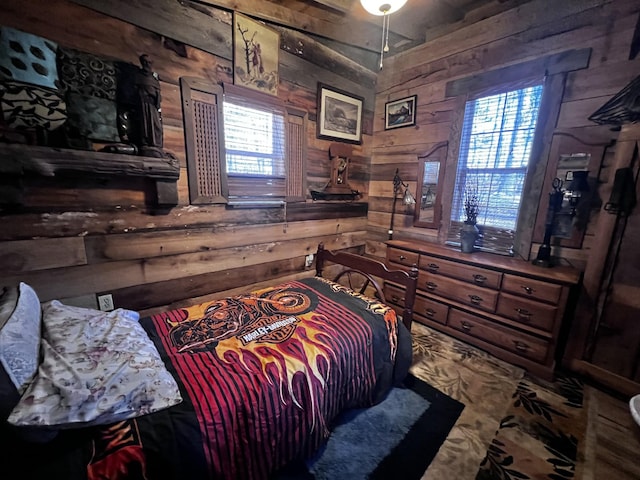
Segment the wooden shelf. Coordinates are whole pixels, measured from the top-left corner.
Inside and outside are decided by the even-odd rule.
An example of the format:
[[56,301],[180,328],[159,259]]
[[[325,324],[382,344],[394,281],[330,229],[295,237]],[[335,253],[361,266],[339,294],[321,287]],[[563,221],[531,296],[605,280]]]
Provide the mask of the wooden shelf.
[[156,204],[163,206],[176,205],[178,201],[177,182],[180,172],[179,162],[174,158],[159,158],[79,150],[53,148],[18,144],[0,144],[0,173],[4,178],[3,185],[13,187],[14,195],[0,197],[0,204],[21,204],[21,178],[28,176],[38,176],[52,177],[60,175],[79,174],[144,177],[156,182]]

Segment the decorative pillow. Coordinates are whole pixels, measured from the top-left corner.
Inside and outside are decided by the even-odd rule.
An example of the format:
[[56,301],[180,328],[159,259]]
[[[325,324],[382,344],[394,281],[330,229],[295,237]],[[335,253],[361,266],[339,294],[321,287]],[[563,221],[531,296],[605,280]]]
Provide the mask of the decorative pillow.
[[28,285],[23,282],[17,287],[9,287],[5,289],[0,301],[0,347],[0,420],[5,420],[18,401],[20,397],[36,374],[38,369],[41,326],[41,309],[39,299],[35,291]]
[[53,131],[62,126],[67,120],[66,104],[60,93],[56,90],[14,81],[0,81],[0,107],[5,122],[8,127],[19,130],[30,130],[39,127],[47,131]]
[[174,405],[182,401],[177,384],[163,363],[155,346],[139,323],[130,317],[132,312],[120,309],[110,312],[67,306],[55,300],[43,304],[43,331],[41,344],[44,356],[36,377],[8,418],[9,423],[19,426],[54,426],[68,428],[111,423],[151,413]]
[[0,78],[15,80],[57,90],[58,76],[56,61],[58,47],[55,42],[29,33],[4,26],[0,30]]

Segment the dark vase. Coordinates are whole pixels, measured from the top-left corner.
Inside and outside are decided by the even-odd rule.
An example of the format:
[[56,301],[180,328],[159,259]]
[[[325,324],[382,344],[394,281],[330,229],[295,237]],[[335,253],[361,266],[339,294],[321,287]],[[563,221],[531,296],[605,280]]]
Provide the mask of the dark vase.
[[467,223],[465,222],[462,227],[460,232],[461,248],[461,252],[466,253],[471,253],[475,251],[475,243],[479,236],[479,232],[478,227],[474,224]]

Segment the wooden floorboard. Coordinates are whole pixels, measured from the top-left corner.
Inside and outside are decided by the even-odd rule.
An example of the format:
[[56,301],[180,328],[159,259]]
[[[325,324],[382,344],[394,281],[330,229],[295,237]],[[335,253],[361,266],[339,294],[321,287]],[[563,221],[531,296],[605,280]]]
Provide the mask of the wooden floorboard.
[[594,470],[591,479],[640,480],[640,427],[636,424],[631,416],[627,402],[599,390],[594,390],[593,396],[596,403],[596,409],[597,417],[594,424],[595,436],[595,455]]

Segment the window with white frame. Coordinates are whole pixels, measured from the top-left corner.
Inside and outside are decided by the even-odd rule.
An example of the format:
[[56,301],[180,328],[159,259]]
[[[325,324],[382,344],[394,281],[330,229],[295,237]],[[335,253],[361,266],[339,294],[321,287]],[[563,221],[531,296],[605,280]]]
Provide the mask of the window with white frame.
[[459,243],[459,231],[465,219],[464,204],[465,192],[476,192],[480,206],[476,222],[482,233],[481,248],[500,253],[512,253],[513,242],[530,155],[534,139],[543,88],[541,84],[535,85],[470,100],[466,102],[458,159],[455,188],[452,201],[451,222],[448,233],[448,242]]

